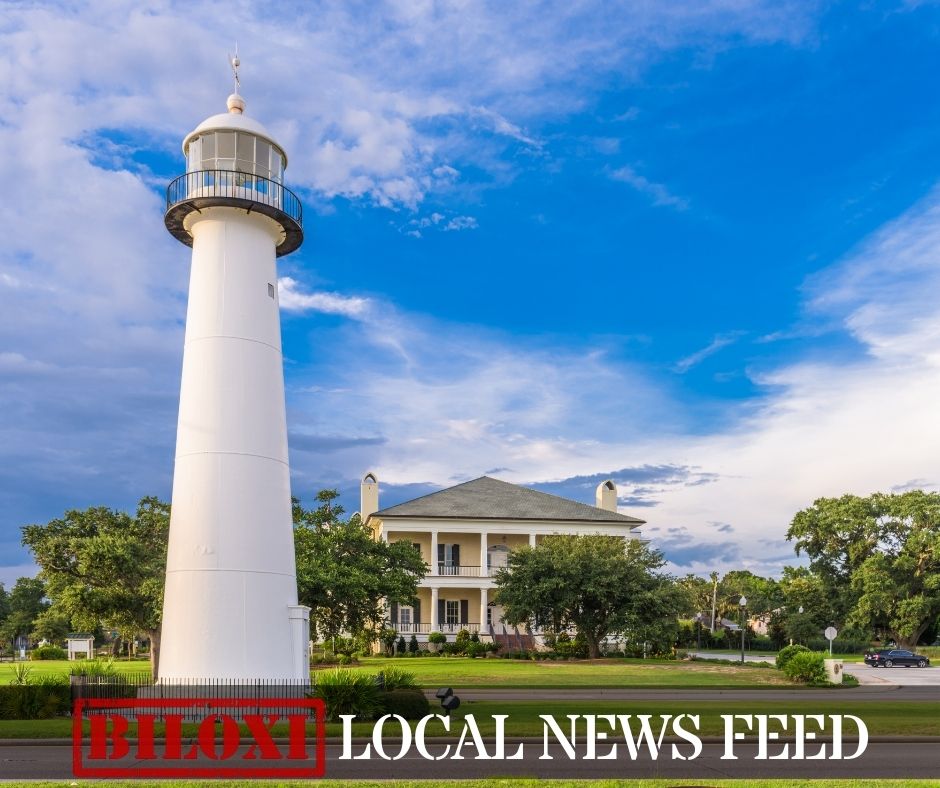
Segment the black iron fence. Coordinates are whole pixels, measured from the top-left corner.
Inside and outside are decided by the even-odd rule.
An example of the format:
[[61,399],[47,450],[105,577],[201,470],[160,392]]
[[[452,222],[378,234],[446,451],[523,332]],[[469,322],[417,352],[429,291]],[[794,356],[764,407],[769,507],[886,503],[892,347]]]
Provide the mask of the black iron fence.
[[[237,718],[245,714],[280,711],[284,714],[297,714],[296,706],[286,705],[280,710],[276,701],[309,697],[314,689],[314,678],[308,683],[290,680],[267,679],[251,680],[227,679],[175,679],[171,682],[154,682],[149,675],[144,673],[95,677],[75,676],[70,677],[71,700],[73,705],[76,700],[115,701],[135,699],[134,713],[154,714],[159,722],[169,714],[182,715],[185,720],[200,720],[205,708],[188,702],[177,706],[165,702],[176,700],[186,701],[213,700],[212,712],[221,712]],[[118,704],[109,709],[106,704],[96,703],[94,709],[87,709],[86,714],[101,714],[119,708]],[[151,707],[146,704],[148,700],[161,701]],[[245,701],[258,701],[257,712],[255,707]],[[225,705],[225,700],[233,700],[231,707]]]
[[199,170],[185,173],[172,181],[167,188],[166,199],[167,212],[174,205],[191,200],[210,198],[224,198],[248,201],[275,208],[282,211],[302,228],[302,206],[298,197],[281,183],[259,175],[231,170]]

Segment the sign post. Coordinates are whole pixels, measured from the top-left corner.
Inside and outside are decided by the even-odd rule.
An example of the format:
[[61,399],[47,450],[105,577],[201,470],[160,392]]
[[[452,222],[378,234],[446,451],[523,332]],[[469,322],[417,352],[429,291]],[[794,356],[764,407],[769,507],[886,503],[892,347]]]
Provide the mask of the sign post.
[[826,628],[824,633],[825,637],[829,640],[829,650],[830,656],[832,656],[833,650],[833,640],[838,636],[838,632],[835,627],[830,626]]

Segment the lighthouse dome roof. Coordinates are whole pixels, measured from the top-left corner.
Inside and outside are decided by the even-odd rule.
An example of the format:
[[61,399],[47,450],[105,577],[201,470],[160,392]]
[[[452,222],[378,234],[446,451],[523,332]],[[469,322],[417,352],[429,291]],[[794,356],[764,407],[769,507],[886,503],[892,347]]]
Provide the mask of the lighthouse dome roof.
[[186,155],[189,144],[194,138],[207,131],[241,131],[248,132],[266,140],[274,145],[283,154],[285,168],[287,163],[287,156],[282,145],[274,138],[260,122],[242,113],[244,101],[234,104],[234,110],[232,100],[237,95],[233,95],[229,100],[230,111],[214,115],[204,120],[192,131],[185,137],[182,146],[184,155]]

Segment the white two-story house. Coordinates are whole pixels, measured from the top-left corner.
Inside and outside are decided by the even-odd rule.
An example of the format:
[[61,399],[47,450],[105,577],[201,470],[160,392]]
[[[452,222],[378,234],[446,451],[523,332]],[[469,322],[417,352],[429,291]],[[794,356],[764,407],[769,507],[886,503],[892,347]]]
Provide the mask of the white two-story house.
[[480,635],[481,640],[497,639],[517,632],[503,623],[501,608],[492,601],[495,584],[493,576],[498,568],[506,566],[509,552],[523,545],[534,545],[550,534],[606,534],[630,539],[639,538],[638,528],[645,521],[617,512],[617,486],[610,480],[601,483],[596,489],[596,505],[585,504],[484,476],[386,509],[380,509],[377,477],[369,472],[361,482],[361,516],[376,538],[391,542],[406,541],[414,545],[430,568],[419,588],[417,604],[410,606],[391,605],[390,615],[392,625],[400,634],[415,634],[422,644],[431,632],[443,632],[451,640],[461,628]]

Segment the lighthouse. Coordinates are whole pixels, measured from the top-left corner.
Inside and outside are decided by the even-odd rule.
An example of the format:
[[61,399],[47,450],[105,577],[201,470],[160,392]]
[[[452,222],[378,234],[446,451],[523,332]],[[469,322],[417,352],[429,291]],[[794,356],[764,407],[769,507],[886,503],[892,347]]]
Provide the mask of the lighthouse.
[[309,608],[298,605],[294,551],[276,260],[300,247],[303,239],[301,202],[284,184],[287,153],[262,124],[245,114],[246,104],[239,92],[237,55],[232,61],[236,90],[227,100],[227,112],[210,116],[182,141],[187,170],[167,188],[165,223],[170,234],[193,249],[186,321],[159,669],[160,683],[212,681],[308,681]]

